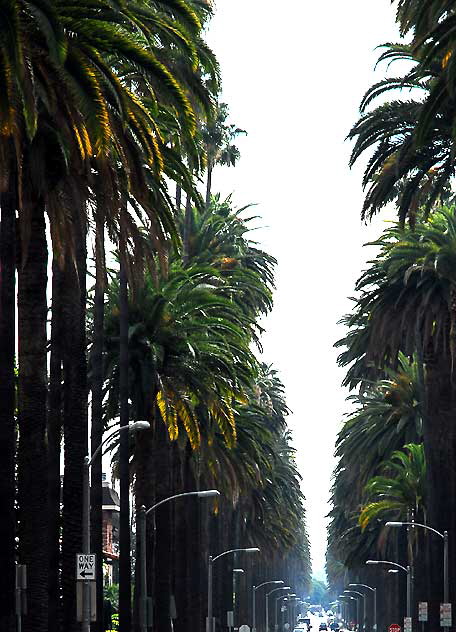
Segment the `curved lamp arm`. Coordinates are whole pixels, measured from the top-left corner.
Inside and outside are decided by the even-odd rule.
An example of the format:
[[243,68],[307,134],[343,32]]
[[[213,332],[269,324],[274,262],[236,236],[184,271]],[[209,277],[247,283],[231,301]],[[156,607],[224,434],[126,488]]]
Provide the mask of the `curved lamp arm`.
[[390,527],[413,526],[415,526],[423,528],[432,532],[444,539],[444,534],[437,530],[427,525],[421,523],[411,522],[397,522],[391,521],[385,523],[385,526]]
[[164,499],[155,504],[145,511],[146,515],[147,515],[158,507],[167,502],[181,497],[195,496],[202,497],[206,497],[219,496],[220,492],[217,490],[203,490],[201,491],[196,491],[180,493]]
[[260,588],[267,585],[279,584],[283,584],[285,583],[281,580],[270,580],[272,581],[268,581],[264,582],[257,586],[254,586],[253,589],[255,592]]
[[368,589],[373,592],[375,592],[376,589],[372,587],[365,584],[357,583],[351,583],[350,582],[349,587],[363,587]]
[[117,428],[103,440],[94,452],[91,458],[86,457],[86,463],[89,468],[100,452],[103,446],[108,441],[114,436],[124,430],[128,430],[133,431],[149,429],[151,425],[146,421],[137,421],[132,424],[128,424]]
[[214,557],[213,557],[211,561],[213,562],[222,557],[229,554],[237,552],[246,552],[251,553],[255,552],[260,552],[260,549],[256,547],[252,548],[238,548],[225,551],[218,555]]
[[409,573],[409,569],[397,563],[389,561],[383,560],[367,560],[366,563],[368,565],[372,565],[383,564],[393,566],[398,568],[402,570],[407,573]]

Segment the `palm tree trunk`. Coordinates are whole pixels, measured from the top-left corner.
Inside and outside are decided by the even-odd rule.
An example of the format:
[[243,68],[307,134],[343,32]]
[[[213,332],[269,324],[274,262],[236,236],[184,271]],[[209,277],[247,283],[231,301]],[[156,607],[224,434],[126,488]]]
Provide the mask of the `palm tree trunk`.
[[[96,225],[95,249],[96,283],[95,287],[93,337],[91,356],[92,425],[91,430],[91,453],[93,454],[102,441],[103,437],[103,341],[104,315],[105,269],[104,234],[104,224],[103,209],[98,207]],[[91,471],[91,549],[96,555],[97,564],[96,571],[97,597],[97,621],[93,626],[94,631],[103,632],[103,547],[102,524],[102,458],[94,460]]]
[[207,173],[206,190],[206,207],[209,207],[211,199],[212,176],[213,169],[212,165],[208,165]]
[[178,185],[176,185],[176,194],[175,198],[176,204],[176,209],[179,211],[181,207],[182,199],[182,188]]
[[[153,481],[154,475],[153,446],[153,431],[151,430],[141,431],[135,446],[135,499],[136,513],[143,506],[147,509],[151,507],[155,502],[155,498]],[[146,533],[146,563],[148,583],[147,588],[147,597],[150,597],[152,593],[153,561],[153,516],[149,515],[147,518]],[[141,542],[138,540],[136,544],[135,585],[135,629],[139,632],[139,596],[141,589],[141,575],[139,563],[145,553],[141,547]],[[150,412],[140,418],[150,420]],[[152,410],[151,406],[148,411]]]
[[[192,498],[184,499],[182,508],[177,514],[175,556],[176,554],[175,587],[175,593],[177,601],[178,615],[175,628],[176,632],[192,632],[201,629],[199,618],[199,602],[201,598],[200,587],[200,555],[199,510],[204,501],[202,503]],[[183,462],[183,481],[180,489],[174,492],[197,490],[198,486],[191,468],[191,448],[188,442],[182,456]]]
[[[450,357],[440,349],[428,351],[426,359],[426,398],[423,428],[423,435],[426,459],[426,468],[428,507],[428,523],[442,532],[446,529],[451,533],[456,533],[456,507],[452,501],[456,494],[454,464],[456,431],[454,423],[456,408],[456,391]],[[439,629],[439,616],[438,605],[443,599],[441,574],[442,544],[435,538],[430,542],[431,552],[431,567],[428,572],[430,578],[429,609],[429,621],[430,629]],[[450,549],[450,569],[455,567],[455,547]],[[454,578],[450,578],[450,602],[454,596]]]
[[48,511],[49,533],[49,621],[48,626],[49,632],[58,632],[60,628],[61,615],[60,606],[60,550],[61,520],[60,507],[61,497],[60,460],[63,420],[62,362],[63,352],[62,348],[63,332],[61,295],[62,289],[62,271],[58,263],[54,259],[52,269],[52,317],[50,371],[49,398],[49,411],[47,427],[48,465]]
[[15,424],[15,380],[14,373],[15,351],[15,300],[16,240],[16,194],[15,185],[8,191],[0,195],[0,358],[0,505],[2,509],[2,517],[0,521],[0,558],[2,562],[2,572],[0,578],[0,630],[12,630],[14,626],[15,544],[15,453],[16,449]]
[[24,632],[47,632],[48,622],[48,569],[47,514],[47,467],[45,434],[46,430],[47,358],[46,348],[47,288],[47,245],[45,227],[44,200],[37,200],[31,207],[30,227],[31,235],[27,252],[23,253],[18,278],[18,327],[19,349],[19,431],[18,468],[19,533],[19,562],[27,565],[28,593],[28,613],[24,621]]
[[[155,581],[154,590],[154,628],[163,632],[171,632],[170,605],[171,583],[171,511],[170,504],[166,502],[155,514],[155,570],[154,577]],[[172,488],[171,463],[171,448],[166,426],[157,414],[154,431],[154,459],[156,500],[157,502],[169,496]]]
[[192,203],[191,198],[187,193],[186,202],[184,223],[183,246],[183,257],[182,257],[184,265],[188,264],[190,256],[190,238],[192,226]]
[[82,551],[82,518],[83,462],[88,453],[87,382],[86,342],[85,327],[86,289],[86,228],[81,208],[79,214],[74,213],[73,222],[75,251],[74,259],[70,252],[66,252],[63,287],[64,349],[63,367],[64,381],[64,468],[62,534],[62,585],[63,607],[63,631],[68,632],[76,632],[81,627],[76,621],[76,593],[75,562],[76,554]]
[[[120,547],[119,570],[119,626],[120,632],[131,632],[131,566],[130,562],[131,550],[130,519],[130,477],[129,464],[130,452],[128,430],[120,433],[120,531],[119,540]],[[129,421],[128,386],[128,331],[129,327],[128,304],[128,289],[126,263],[124,255],[126,251],[125,229],[122,222],[121,229],[120,252],[120,294],[119,298],[120,320],[120,343],[119,364],[120,384],[119,389],[120,411],[120,426],[128,425]]]

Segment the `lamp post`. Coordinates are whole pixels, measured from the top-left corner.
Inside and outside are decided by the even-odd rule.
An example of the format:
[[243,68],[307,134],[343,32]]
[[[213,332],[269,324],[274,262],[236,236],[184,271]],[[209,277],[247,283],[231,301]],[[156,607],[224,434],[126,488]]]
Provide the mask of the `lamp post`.
[[362,621],[363,625],[363,630],[367,629],[366,628],[366,605],[365,594],[362,593],[358,591],[352,590],[344,590],[344,593],[355,595],[363,599],[363,617]]
[[407,575],[407,618],[411,618],[411,571],[410,566],[405,567],[397,563],[389,561],[383,560],[367,560],[366,563],[368,565],[388,565],[393,567],[396,569],[404,571]]
[[266,632],[269,632],[269,596],[274,593],[278,591],[285,590],[289,590],[292,588],[289,586],[282,586],[284,587],[279,587],[272,590],[270,592],[266,594],[265,605],[265,616],[266,628]]
[[288,603],[287,613],[288,611],[287,623],[291,625],[292,623],[294,629],[296,619],[296,615],[295,613],[299,599],[295,594],[295,596],[291,596],[288,600],[289,604]]
[[377,630],[377,591],[376,587],[372,587],[368,585],[359,583],[350,583],[348,587],[359,588],[365,588],[369,590],[373,593],[373,631],[376,632]]
[[219,490],[202,490],[200,491],[185,492],[168,497],[156,503],[148,509],[142,506],[138,513],[138,538],[141,547],[139,564],[140,568],[140,587],[139,610],[139,620],[141,632],[146,632],[147,628],[147,560],[146,549],[147,545],[146,540],[146,525],[147,515],[162,505],[168,502],[179,498],[192,496],[200,498],[214,497],[220,495]]
[[[390,527],[397,527],[408,526],[419,527],[428,530],[442,538],[444,543],[443,560],[443,581],[444,599],[444,603],[448,603],[449,599],[449,573],[448,562],[449,558],[448,553],[448,531],[441,532],[427,525],[413,522],[400,522],[390,521],[386,522],[385,526]],[[445,627],[444,630],[448,631],[449,627]]]
[[252,594],[252,632],[256,632],[256,591],[261,588],[268,585],[281,585],[285,583],[281,580],[273,580],[267,581],[262,583],[257,586],[253,585]]
[[283,598],[286,602],[287,600],[293,597],[296,597],[295,593],[288,593],[285,595],[283,595],[276,597],[275,602],[275,630],[279,629],[278,628],[278,620],[277,611],[278,601]]
[[[357,606],[357,610],[356,615],[357,616],[356,623],[357,627],[359,624],[359,601],[350,595],[343,594],[338,596],[340,597],[338,598],[344,599],[343,598],[351,600],[356,601]],[[350,609],[348,608],[346,613],[346,617],[348,614],[348,620],[350,617]]]
[[252,553],[256,553],[260,551],[260,549],[256,547],[251,548],[238,548],[225,551],[214,557],[209,554],[208,563],[208,600],[207,613],[206,632],[214,632],[213,619],[212,610],[213,612],[213,602],[212,604],[213,596],[213,563],[217,560],[226,555],[238,552]]
[[236,577],[245,573],[244,569],[240,568],[233,568],[232,573],[232,587],[233,601],[232,605],[233,617],[233,622],[235,628],[237,619],[236,615],[237,605],[237,590]]
[[[136,421],[136,422],[119,427],[102,441],[93,453],[91,459],[88,455],[84,458],[83,467],[83,500],[82,531],[82,552],[86,555],[90,555],[90,469],[95,459],[100,455],[103,445],[114,436],[125,430],[132,431],[145,430],[150,428],[149,422],[145,421]],[[82,601],[82,632],[89,632],[90,628],[91,609],[90,604],[90,581],[84,580],[83,584]]]

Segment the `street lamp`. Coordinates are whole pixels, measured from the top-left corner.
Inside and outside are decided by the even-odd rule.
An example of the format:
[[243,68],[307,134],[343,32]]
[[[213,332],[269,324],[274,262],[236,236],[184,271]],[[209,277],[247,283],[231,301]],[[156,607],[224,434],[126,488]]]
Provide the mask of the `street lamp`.
[[272,590],[270,592],[266,594],[265,605],[265,616],[266,628],[266,632],[269,632],[269,596],[274,593],[278,591],[285,590],[289,590],[292,588],[289,586],[282,586],[284,587],[279,587]]
[[296,619],[296,612],[297,606],[299,602],[299,598],[295,595],[296,596],[291,596],[288,600],[289,604],[287,610],[288,614],[287,621],[288,624],[292,624],[294,630]]
[[[357,618],[356,623],[357,627],[359,624],[359,602],[356,598],[349,595],[343,594],[338,596],[341,599],[347,599],[351,600],[356,601],[357,606],[357,610],[356,614]],[[348,608],[347,607],[346,616],[346,618],[348,614],[348,619],[350,619],[350,609]]]
[[288,601],[291,598],[296,597],[296,593],[288,593],[285,595],[281,595],[275,598],[275,624],[274,629],[277,630],[278,628],[278,621],[277,610],[278,602],[280,599],[284,599],[284,601]]
[[393,566],[395,569],[404,571],[407,575],[407,618],[411,618],[411,571],[410,566],[405,567],[397,563],[389,561],[383,560],[367,560],[366,563],[368,565],[386,565]]
[[213,586],[213,563],[217,560],[226,555],[238,552],[252,553],[256,553],[260,551],[260,549],[256,547],[250,548],[240,548],[232,549],[225,551],[214,557],[209,554],[208,563],[208,604],[207,615],[206,632],[214,632],[212,609],[213,610],[212,598]]
[[281,580],[272,580],[264,582],[257,586],[253,585],[252,596],[252,617],[253,623],[252,628],[252,632],[256,632],[256,591],[264,586],[271,585],[280,585],[285,583]]
[[[82,552],[86,555],[90,555],[90,530],[91,526],[90,521],[90,469],[95,459],[100,455],[103,445],[114,436],[125,430],[135,432],[139,430],[145,430],[150,428],[149,421],[137,421],[133,423],[118,427],[102,441],[93,453],[91,459],[88,455],[84,458],[83,467],[83,491],[82,540]],[[91,615],[90,610],[90,581],[84,580],[83,584],[82,603],[82,632],[89,632]]]
[[146,525],[147,515],[165,503],[179,498],[192,496],[200,498],[214,497],[220,495],[219,490],[202,490],[196,491],[180,493],[163,499],[147,509],[142,505],[138,513],[138,538],[141,547],[140,552],[140,587],[139,610],[140,628],[141,632],[146,632],[147,628],[147,578],[146,563],[147,559],[146,550]]
[[[441,532],[427,525],[413,522],[402,522],[390,521],[386,522],[385,526],[390,527],[397,527],[408,526],[419,527],[428,530],[442,538],[444,543],[443,574],[444,603],[448,603],[449,599],[449,576],[448,561],[449,557],[448,552],[448,531]],[[448,627],[443,628],[447,631]]]
[[358,591],[352,590],[344,590],[344,593],[350,593],[362,598],[363,600],[363,630],[365,630],[366,626],[365,624],[366,620],[366,607],[365,594],[362,593]]
[[348,587],[361,588],[365,588],[369,590],[373,593],[373,631],[376,632],[377,630],[377,591],[376,587],[372,587],[368,585],[359,583],[350,583]]
[[238,589],[237,591],[238,585],[237,587],[236,577],[245,573],[244,569],[240,568],[233,568],[232,573],[232,605],[233,617],[234,627],[236,627],[236,623],[237,617],[236,618],[237,604],[237,595]]

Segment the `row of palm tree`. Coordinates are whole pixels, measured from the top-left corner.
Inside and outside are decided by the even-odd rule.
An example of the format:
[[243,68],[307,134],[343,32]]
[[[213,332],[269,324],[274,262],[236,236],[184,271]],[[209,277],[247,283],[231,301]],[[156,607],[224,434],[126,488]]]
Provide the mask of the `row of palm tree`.
[[[152,427],[133,438],[121,432],[120,446],[113,445],[121,497],[119,623],[122,632],[137,626],[138,582],[130,559],[136,531],[131,529],[130,493],[138,509],[180,491],[216,487],[223,493],[218,503],[163,508],[148,527],[148,568],[156,629],[171,630],[172,601],[179,612],[174,628],[203,630],[207,556],[225,547],[262,546],[261,556],[246,568],[246,582],[254,583],[277,575],[305,593],[310,567],[303,498],[286,419],[288,412],[281,382],[273,369],[259,362],[252,350],[261,347],[260,318],[271,310],[275,260],[249,239],[248,208],[233,210],[231,201],[211,196],[211,174],[215,164],[234,164],[240,154],[232,141],[242,131],[227,122],[227,105],[217,106],[220,75],[217,61],[202,36],[213,7],[204,0],[140,0],[114,3],[104,0],[70,3],[58,0],[0,1],[0,174],[0,505],[0,554],[4,570],[0,582],[0,629],[15,629],[15,565],[26,564],[28,609],[22,621],[25,632],[77,631],[75,554],[81,551],[83,460],[99,445],[107,428],[146,418]],[[91,478],[91,542],[97,558],[97,610],[102,613],[102,461],[94,461]],[[229,603],[228,568],[221,566],[214,599],[218,618]],[[240,603],[240,617],[251,618],[249,602]],[[206,169],[206,201],[197,191]],[[92,629],[103,629],[101,615]]]
[[[357,392],[349,398],[356,408],[348,415],[339,434],[336,447],[337,464],[334,474],[327,560],[328,574],[334,589],[339,591],[351,581],[377,585],[390,609],[380,613],[384,624],[401,615],[405,588],[400,579],[391,579],[364,565],[367,559],[383,558],[410,565],[415,571],[414,601],[429,601],[431,627],[438,625],[438,603],[443,601],[441,542],[412,528],[408,533],[384,528],[387,520],[423,522],[454,538],[456,523],[454,455],[456,443],[454,433],[455,393],[454,369],[455,347],[455,291],[456,219],[451,186],[455,168],[454,155],[456,104],[454,97],[454,9],[448,2],[398,2],[397,20],[407,43],[385,44],[380,61],[406,60],[408,70],[399,77],[387,77],[368,90],[361,103],[361,116],[348,135],[354,142],[351,165],[367,152],[368,161],[363,180],[366,194],[361,217],[368,220],[388,204],[396,205],[399,221],[384,230],[380,238],[369,246],[376,251],[357,283],[353,310],[341,321],[349,328],[346,336],[335,345],[342,348],[338,363],[347,369],[344,385]],[[454,565],[456,548],[450,542],[450,564]],[[454,598],[456,585],[450,577],[450,601]]]
[[[158,629],[170,629],[170,600],[173,595],[178,610],[185,613],[175,626],[198,630],[203,628],[205,612],[203,599],[207,551],[260,545],[265,560],[277,559],[277,551],[295,551],[288,563],[296,563],[301,577],[293,582],[305,591],[309,569],[309,553],[303,520],[304,506],[285,417],[288,413],[280,380],[270,367],[259,365],[251,351],[251,344],[259,339],[258,316],[271,308],[274,259],[257,248],[247,237],[250,219],[242,219],[239,210],[231,209],[230,200],[213,199],[211,206],[200,211],[193,208],[189,242],[191,250],[185,261],[180,257],[171,255],[166,276],[160,274],[156,282],[148,275],[129,304],[129,378],[130,414],[133,419],[148,419],[154,428],[147,441],[141,435],[131,446],[131,466],[136,507],[149,506],[182,490],[213,488],[221,490],[222,499],[215,504],[216,515],[211,516],[207,508],[187,507],[187,532],[180,542],[174,541],[169,522],[178,521],[179,509],[162,511],[155,517],[155,528],[149,528],[149,549],[157,552],[151,563],[151,575],[161,582],[151,589],[156,602],[155,615]],[[119,415],[119,284],[115,275],[107,290],[105,346],[106,419],[114,419]],[[178,576],[184,587],[173,589],[173,557],[180,570]],[[196,562],[192,556],[187,567],[184,560],[197,541],[201,543]],[[186,612],[186,603],[200,605],[191,618]],[[219,586],[220,599],[229,601],[231,592]],[[254,584],[255,567],[251,567],[246,579]],[[288,577],[291,571],[281,566],[280,572]],[[186,223],[182,210],[182,232]]]

